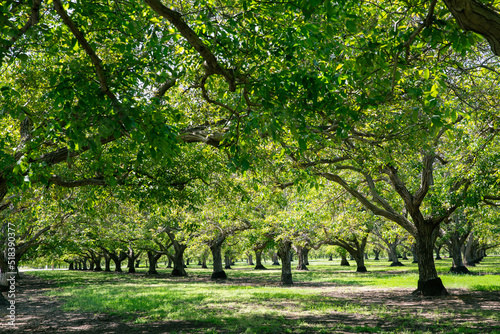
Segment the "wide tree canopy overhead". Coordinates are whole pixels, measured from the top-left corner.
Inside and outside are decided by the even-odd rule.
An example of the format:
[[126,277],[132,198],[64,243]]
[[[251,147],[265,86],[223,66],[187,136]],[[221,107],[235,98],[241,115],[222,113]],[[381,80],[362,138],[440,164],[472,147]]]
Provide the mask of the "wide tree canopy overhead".
[[[36,183],[66,187],[131,185],[141,190],[133,195],[154,196],[166,201],[191,182],[203,184],[206,176],[224,164],[245,169],[263,165],[269,160],[280,166],[275,172],[282,185],[293,184],[297,177],[322,177],[337,183],[367,209],[404,227],[426,248],[426,256],[432,255],[432,244],[439,227],[460,206],[498,197],[497,172],[498,97],[500,21],[495,2],[486,5],[474,0],[366,2],[348,1],[175,1],[165,4],[158,0],[132,1],[18,1],[3,2],[0,11],[0,209],[7,209],[20,187]],[[211,154],[212,147],[228,156],[223,164]],[[420,274],[423,282],[437,277],[436,270]],[[188,202],[195,194],[185,195]]]

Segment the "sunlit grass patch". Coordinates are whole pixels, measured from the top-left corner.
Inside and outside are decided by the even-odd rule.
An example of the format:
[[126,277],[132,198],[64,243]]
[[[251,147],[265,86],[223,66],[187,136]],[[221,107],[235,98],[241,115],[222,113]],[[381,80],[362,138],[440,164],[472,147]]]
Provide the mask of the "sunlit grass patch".
[[[401,333],[410,327],[414,333],[456,333],[467,332],[464,324],[457,325],[454,321],[455,317],[485,319],[485,323],[498,323],[500,319],[497,312],[473,308],[463,311],[444,306],[437,309],[400,309],[395,305],[387,306],[383,303],[385,292],[397,291],[396,296],[408,294],[417,286],[418,277],[415,264],[405,261],[405,267],[392,268],[389,263],[370,260],[367,264],[370,273],[356,273],[354,266],[345,268],[326,261],[311,261],[310,271],[294,271],[294,287],[283,287],[279,285],[280,272],[279,268],[269,266],[269,270],[255,271],[249,266],[241,263],[234,266],[235,270],[226,270],[230,279],[223,281],[213,281],[209,279],[211,269],[188,268],[189,278],[175,278],[164,275],[171,270],[160,268],[161,277],[145,277],[145,268],[140,268],[139,274],[133,275],[125,273],[99,273],[76,271],[43,271],[30,273],[55,283],[59,287],[48,292],[50,296],[62,298],[66,311],[114,314],[128,322],[140,324],[151,322],[189,322],[205,324],[199,332],[217,332],[216,328],[223,328],[225,332],[253,333],[328,333],[336,331],[374,333]],[[499,291],[499,277],[496,273],[496,258],[489,258],[472,269],[481,275],[452,275],[444,271],[439,274],[447,288],[474,291]],[[484,328],[474,323],[472,333],[480,333]],[[372,293],[378,294],[379,302],[370,302]],[[443,260],[442,268],[446,268],[451,262]],[[497,330],[490,326],[487,330]]]

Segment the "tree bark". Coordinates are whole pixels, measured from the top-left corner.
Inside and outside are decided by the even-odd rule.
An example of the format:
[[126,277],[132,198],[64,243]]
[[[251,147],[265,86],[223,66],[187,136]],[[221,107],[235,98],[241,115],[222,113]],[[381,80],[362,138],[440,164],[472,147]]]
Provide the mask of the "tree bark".
[[290,255],[292,243],[289,241],[282,241],[279,245],[277,254],[282,261],[281,282],[282,285],[293,285],[291,266]]
[[105,259],[105,267],[104,271],[107,272],[111,272],[110,266],[111,260],[111,258],[107,252],[105,251],[103,255]]
[[210,247],[211,253],[212,251],[213,263],[213,270],[211,278],[214,279],[227,279],[227,275],[223,269],[222,259],[222,255],[221,248],[222,250],[222,245],[225,239],[224,237],[219,237],[214,241]]
[[494,54],[500,57],[500,15],[493,9],[475,0],[444,0],[444,2],[456,20],[458,24],[462,29],[476,32],[486,38]]
[[416,252],[418,259],[418,266],[419,274],[418,287],[414,294],[421,294],[425,296],[431,296],[448,295],[448,293],[437,273],[434,261],[434,245],[438,231],[438,226],[434,226],[427,222],[422,222],[416,236]]
[[257,270],[266,270],[267,268],[263,266],[262,261],[262,256],[263,250],[255,250],[256,260],[256,265],[254,269]]
[[279,266],[280,264],[278,260],[278,254],[275,252],[274,251],[272,258],[273,261],[272,265],[276,265]]
[[347,259],[346,254],[342,253],[341,256],[341,261],[340,266],[350,266],[350,265]]
[[462,254],[462,248],[469,234],[468,232],[462,235],[457,231],[450,233],[448,244],[449,251],[452,258],[452,266],[450,269],[450,273],[461,274],[469,274],[470,272],[464,264]]
[[248,254],[247,257],[247,259],[248,265],[252,265],[251,266],[255,265],[253,261],[253,259],[252,254]]
[[224,269],[231,269],[231,259],[230,255],[226,252],[224,256],[224,261],[225,265]]
[[295,250],[297,254],[298,259],[298,263],[296,269],[299,270],[307,271],[308,269],[305,263],[305,247],[300,246],[296,245],[292,245]]
[[374,249],[373,251],[375,255],[374,260],[379,261],[380,259],[379,260],[380,250],[378,249]]
[[171,260],[172,260],[173,264],[173,269],[171,275],[173,276],[180,277],[184,277],[188,276],[185,270],[184,265],[183,255],[187,246],[186,244],[182,244],[175,240],[172,244],[174,248],[174,254]]
[[157,275],[158,273],[156,269],[157,265],[157,262],[162,255],[163,254],[151,251],[148,250],[147,253],[148,257],[149,267],[147,274],[150,275]]

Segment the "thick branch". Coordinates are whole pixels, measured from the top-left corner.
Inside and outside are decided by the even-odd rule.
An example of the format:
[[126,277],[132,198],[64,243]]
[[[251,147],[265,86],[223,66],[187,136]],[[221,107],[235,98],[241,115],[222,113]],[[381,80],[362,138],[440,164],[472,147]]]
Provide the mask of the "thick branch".
[[381,208],[374,204],[363,195],[355,189],[351,187],[339,176],[334,174],[328,173],[318,173],[317,175],[321,176],[340,185],[363,205],[366,209],[370,210],[373,214],[384,217],[396,223],[404,228],[410,233],[415,236],[417,233],[416,227],[408,220],[403,216],[395,212],[388,211]]
[[475,0],[444,0],[444,2],[454,17],[461,28],[467,31],[468,30],[475,32],[486,38],[491,47],[494,54],[500,57],[500,14],[492,8],[486,6]]
[[155,12],[166,19],[177,28],[180,33],[189,43],[202,57],[205,61],[205,65],[207,74],[215,73],[223,76],[228,83],[231,91],[236,91],[235,79],[233,73],[223,68],[218,62],[215,56],[211,51],[192,29],[188,25],[182,18],[181,14],[166,7],[162,4],[160,0],[144,0],[150,7]]
[[78,42],[90,58],[92,63],[93,64],[97,74],[102,92],[118,107],[118,101],[116,97],[110,90],[107,82],[107,78],[103,67],[102,66],[102,61],[97,55],[78,28],[68,15],[62,4],[60,0],[54,0],[54,7],[66,26],[68,27],[77,40]]

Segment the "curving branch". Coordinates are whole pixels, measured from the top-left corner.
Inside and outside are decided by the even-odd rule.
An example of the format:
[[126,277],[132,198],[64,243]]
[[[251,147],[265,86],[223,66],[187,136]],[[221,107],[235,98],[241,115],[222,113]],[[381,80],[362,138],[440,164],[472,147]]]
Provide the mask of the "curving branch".
[[182,18],[181,14],[168,8],[162,4],[160,0],[145,0],[145,3],[156,13],[166,19],[177,28],[179,32],[188,42],[201,56],[204,60],[204,66],[207,75],[216,74],[222,75],[228,83],[230,91],[236,91],[236,85],[233,71],[225,69],[220,65],[216,57],[207,46],[189,26]]
[[91,61],[94,66],[100,84],[101,90],[113,103],[116,107],[120,106],[118,100],[114,94],[109,88],[106,75],[104,69],[102,65],[102,60],[99,58],[82,33],[71,19],[64,8],[60,0],[53,0],[55,9],[58,14],[61,18],[64,23],[70,30],[79,43],[91,60]]
[[444,2],[459,25],[463,30],[476,32],[486,38],[494,54],[500,57],[500,15],[498,11],[475,0],[444,0]]
[[415,225],[402,215],[395,212],[383,209],[373,203],[365,196],[355,189],[351,187],[348,183],[339,176],[331,173],[318,173],[315,175],[321,176],[331,181],[335,182],[341,186],[362,204],[366,209],[370,210],[373,214],[384,217],[396,223],[406,229],[410,233],[414,236],[418,235],[417,234],[417,230]]

